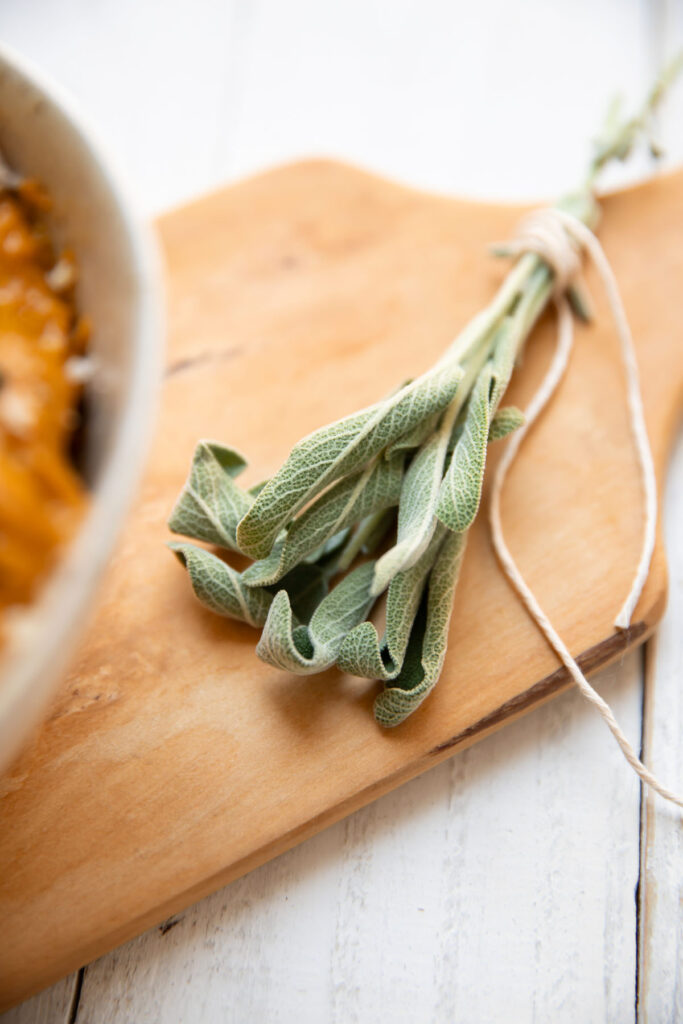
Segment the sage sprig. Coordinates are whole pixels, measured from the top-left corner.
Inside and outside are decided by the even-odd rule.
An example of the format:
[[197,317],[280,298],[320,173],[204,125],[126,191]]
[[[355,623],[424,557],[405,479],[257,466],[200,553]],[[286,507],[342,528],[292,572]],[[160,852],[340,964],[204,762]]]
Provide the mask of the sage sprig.
[[[240,573],[223,558],[191,542],[169,545],[188,572],[195,595],[210,610],[263,629],[256,654],[271,665],[294,674],[318,673],[335,665],[342,671],[384,683],[375,703],[375,717],[381,726],[397,726],[422,703],[439,678],[446,651],[453,598],[470,528],[479,510],[489,443],[505,437],[524,422],[520,409],[500,405],[524,345],[553,293],[553,271],[538,254],[521,254],[488,307],[474,317],[433,368],[368,408],[319,429],[298,443],[272,479],[245,491],[235,481],[247,464],[241,454],[210,440],[197,444],[188,479],[168,521],[173,532],[255,560]],[[557,204],[592,227],[600,214],[593,187],[602,168],[613,159],[626,159],[639,135],[649,133],[653,115],[681,60],[658,81],[639,114],[621,123],[612,110],[580,189]],[[387,596],[382,636],[369,616],[381,594]],[[569,298],[577,315],[586,317],[588,305],[574,284]],[[516,255],[507,246],[498,246],[497,255]]]

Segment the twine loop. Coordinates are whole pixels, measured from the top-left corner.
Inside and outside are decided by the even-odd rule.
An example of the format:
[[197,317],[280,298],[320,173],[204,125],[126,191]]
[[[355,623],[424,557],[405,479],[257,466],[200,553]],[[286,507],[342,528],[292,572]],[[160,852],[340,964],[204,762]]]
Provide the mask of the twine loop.
[[559,209],[550,207],[530,212],[520,221],[514,238],[506,244],[506,250],[515,257],[530,252],[537,255],[552,269],[554,276],[554,293],[556,297],[564,294],[580,272],[582,263],[582,245],[579,239],[571,230]]
[[626,760],[642,781],[669,802],[683,808],[683,798],[664,786],[639,759],[617,722],[610,707],[590,684],[540,605],[516,564],[504,539],[500,505],[504,481],[525,437],[553,394],[567,367],[573,344],[573,318],[566,293],[580,269],[582,252],[588,253],[600,276],[610,307],[620,346],[626,381],[630,427],[637,453],[644,496],[644,522],[640,557],[628,595],[615,620],[615,628],[626,631],[647,578],[655,542],[657,511],[656,477],[645,421],[636,355],[628,322],[614,274],[598,239],[585,224],[567,212],[554,208],[535,211],[522,221],[518,234],[506,248],[513,256],[532,251],[545,261],[555,273],[555,302],[558,319],[557,344],[551,365],[525,411],[525,422],[512,436],[493,476],[489,515],[493,547],[502,568],[532,618],[576,684],[584,698],[596,708],[612,733]]

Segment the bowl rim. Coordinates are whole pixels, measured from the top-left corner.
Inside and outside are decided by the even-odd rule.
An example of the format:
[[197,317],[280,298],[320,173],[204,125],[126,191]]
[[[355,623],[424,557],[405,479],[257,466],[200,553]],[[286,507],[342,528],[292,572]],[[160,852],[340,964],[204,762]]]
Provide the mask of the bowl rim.
[[[98,172],[120,218],[138,285],[133,320],[129,378],[119,420],[104,465],[92,488],[90,504],[82,524],[43,583],[35,600],[17,616],[17,628],[10,631],[0,665],[0,770],[8,763],[38,718],[66,666],[67,659],[87,619],[95,587],[105,569],[142,472],[158,404],[158,385],[161,375],[164,325],[161,253],[148,220],[143,217],[120,168],[73,96],[28,58],[0,42],[0,68],[7,68],[56,108],[74,132]],[[48,622],[47,639],[39,634]]]

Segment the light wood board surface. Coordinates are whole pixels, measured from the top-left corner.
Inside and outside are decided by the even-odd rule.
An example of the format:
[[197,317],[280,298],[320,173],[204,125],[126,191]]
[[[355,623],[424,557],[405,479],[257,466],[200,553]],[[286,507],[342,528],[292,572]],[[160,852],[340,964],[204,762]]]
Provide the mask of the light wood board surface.
[[[602,724],[572,691],[362,810],[172,920],[90,965],[77,987],[75,975],[2,1017],[9,1023],[235,1021],[301,1022],[406,1019],[446,1022],[669,1020],[681,992],[680,978],[659,965],[681,963],[670,930],[680,919],[680,859],[652,860],[639,885],[641,897],[668,870],[649,924],[650,954],[637,975],[651,995],[636,1015],[636,916],[633,896],[638,879],[639,793]],[[67,0],[51,6],[30,0],[5,0],[0,10],[1,34],[71,88],[125,166],[147,210],[157,211],[235,176],[303,154],[331,152],[427,188],[465,195],[533,198],[560,194],[580,175],[589,138],[611,93],[622,89],[631,101],[639,97],[664,57],[682,44],[679,0],[599,0],[571,3],[441,0],[350,0],[342,6],[321,0],[166,0]],[[683,450],[679,445],[667,498],[671,599],[664,622],[670,640],[649,659],[648,694],[676,684],[681,641],[676,599],[683,581],[677,547]],[[602,674],[597,682],[635,746],[640,742],[642,672],[637,654]],[[661,699],[653,742],[657,766],[670,784],[682,786],[679,736]],[[659,134],[674,161],[683,151],[683,96],[675,94],[664,113]],[[677,826],[659,801],[650,810],[659,828],[643,833],[642,851]],[[609,177],[613,183],[649,170],[638,158]]]
[[[217,618],[196,605],[183,574],[163,546],[164,523],[198,436],[215,436],[252,455],[251,480],[272,474],[294,441],[317,425],[361,406],[433,362],[460,325],[481,307],[503,271],[485,262],[486,241],[510,235],[520,210],[429,197],[331,162],[312,162],[272,171],[166,216],[160,223],[168,270],[170,339],[160,422],[141,496],[114,558],[90,634],[40,734],[3,780],[0,904],[4,923],[0,945],[3,998],[14,1001],[261,863],[555,694],[567,681],[494,563],[484,516],[472,531],[456,602],[447,661],[438,690],[411,721],[389,734],[378,729],[370,714],[375,685],[329,673],[305,681],[278,673],[256,660],[252,630]],[[661,543],[629,634],[616,633],[610,625],[637,562],[642,504],[613,330],[591,273],[596,323],[579,334],[575,357],[554,405],[530,437],[508,484],[503,509],[510,544],[543,605],[588,670],[609,662],[650,632],[665,607],[666,571]],[[683,389],[674,314],[683,262],[675,243],[683,210],[683,175],[671,175],[605,200],[603,241],[621,284],[638,345],[649,433],[661,479]],[[523,408],[553,351],[551,320],[539,329],[508,397]]]

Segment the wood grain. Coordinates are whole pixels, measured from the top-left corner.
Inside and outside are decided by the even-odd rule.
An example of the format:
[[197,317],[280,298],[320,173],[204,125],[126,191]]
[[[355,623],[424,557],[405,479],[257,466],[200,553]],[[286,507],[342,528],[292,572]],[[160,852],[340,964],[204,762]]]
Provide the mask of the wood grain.
[[[165,514],[180,485],[196,438],[210,433],[251,453],[254,479],[273,471],[296,437],[423,369],[442,349],[458,326],[486,300],[501,272],[484,259],[485,244],[510,232],[520,210],[463,203],[414,193],[336,164],[310,163],[272,172],[166,217],[160,224],[169,260],[171,339],[163,409],[150,470],[112,569],[90,637],[47,722],[31,748],[3,780],[0,903],[5,924],[0,945],[3,999],[10,1003],[297,842],[493,728],[548,696],[565,684],[552,659],[497,572],[483,522],[473,533],[456,606],[449,660],[439,689],[414,720],[390,736],[376,730],[369,713],[374,686],[328,674],[303,682],[278,675],[254,659],[252,631],[216,620],[193,604],[185,578],[163,548]],[[628,582],[637,551],[640,495],[626,423],[616,347],[597,288],[598,321],[580,340],[557,403],[531,437],[507,488],[504,512],[511,548],[575,653],[602,647],[599,659],[617,656],[610,623]],[[603,239],[623,289],[645,371],[644,393],[660,481],[681,393],[674,308],[681,268],[675,225],[683,205],[683,177],[670,176],[607,201]],[[666,577],[661,543],[631,636],[631,643],[652,629],[663,609]],[[511,399],[523,403],[547,362],[553,333],[548,323],[533,341]]]

